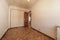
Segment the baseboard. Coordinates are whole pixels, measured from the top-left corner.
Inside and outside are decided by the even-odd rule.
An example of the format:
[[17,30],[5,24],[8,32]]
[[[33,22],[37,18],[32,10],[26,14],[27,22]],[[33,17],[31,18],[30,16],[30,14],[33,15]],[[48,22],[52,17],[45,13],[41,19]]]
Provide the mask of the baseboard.
[[31,27],[32,29],[48,37],[54,40],[57,40],[53,38],[37,30]]
[[9,29],[18,28],[20,27],[20,28],[25,26],[19,26],[17,27],[12,27]]
[[22,26],[13,26],[9,28],[11,28],[22,27],[24,27],[24,25],[20,25]]

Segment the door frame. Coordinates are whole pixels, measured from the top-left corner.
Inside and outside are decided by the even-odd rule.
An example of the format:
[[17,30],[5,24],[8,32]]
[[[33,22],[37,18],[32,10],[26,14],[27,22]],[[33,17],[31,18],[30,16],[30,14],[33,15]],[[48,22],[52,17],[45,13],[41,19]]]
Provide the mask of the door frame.
[[[31,11],[29,11],[27,12],[28,18],[27,16],[28,20],[27,18],[28,22],[28,26],[26,27],[31,27]],[[24,18],[24,27],[25,25],[25,17]],[[25,16],[25,12],[24,11],[24,16]],[[29,18],[30,16],[30,20]]]

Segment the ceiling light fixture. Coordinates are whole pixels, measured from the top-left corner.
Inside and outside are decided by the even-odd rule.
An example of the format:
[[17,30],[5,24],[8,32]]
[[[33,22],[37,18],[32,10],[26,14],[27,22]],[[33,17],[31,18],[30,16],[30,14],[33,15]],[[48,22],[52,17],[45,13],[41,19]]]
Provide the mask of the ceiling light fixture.
[[29,2],[30,2],[30,0],[26,0]]

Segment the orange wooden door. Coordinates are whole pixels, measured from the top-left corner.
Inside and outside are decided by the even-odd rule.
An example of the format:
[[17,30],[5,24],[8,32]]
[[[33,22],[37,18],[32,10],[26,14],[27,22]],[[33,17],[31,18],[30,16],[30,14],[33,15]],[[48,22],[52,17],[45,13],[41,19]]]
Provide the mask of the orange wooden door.
[[24,12],[24,26],[27,27],[28,27],[28,15],[29,13],[28,12]]

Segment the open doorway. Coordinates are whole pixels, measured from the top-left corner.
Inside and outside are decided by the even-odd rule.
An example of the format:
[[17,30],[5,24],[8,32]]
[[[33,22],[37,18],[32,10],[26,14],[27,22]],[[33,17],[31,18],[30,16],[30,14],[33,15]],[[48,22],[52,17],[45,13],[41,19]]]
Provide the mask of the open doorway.
[[27,12],[24,12],[24,26],[27,27],[31,27],[31,11]]

